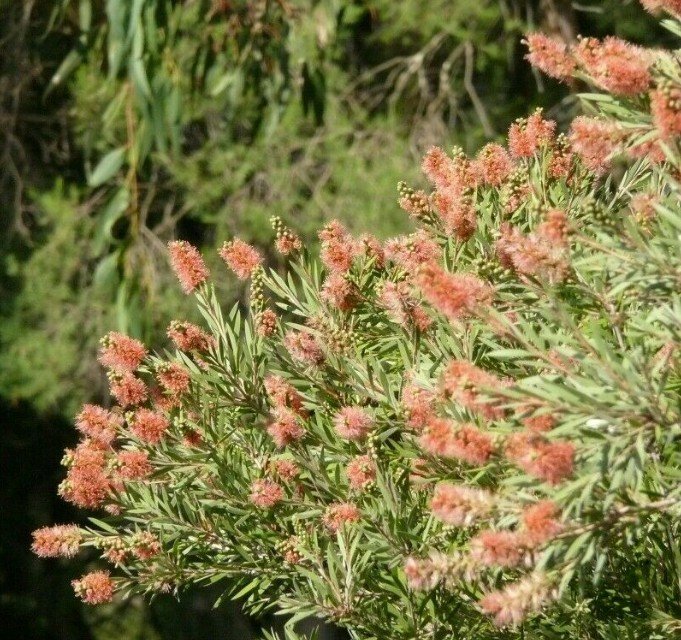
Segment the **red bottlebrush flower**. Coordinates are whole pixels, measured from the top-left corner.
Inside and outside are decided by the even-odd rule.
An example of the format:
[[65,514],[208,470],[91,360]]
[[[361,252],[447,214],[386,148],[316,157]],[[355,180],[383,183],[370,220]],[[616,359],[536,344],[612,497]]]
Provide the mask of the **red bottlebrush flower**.
[[355,490],[363,490],[376,479],[376,466],[372,459],[367,455],[362,455],[354,458],[347,464],[346,471],[350,487]]
[[339,530],[344,524],[356,522],[360,519],[360,512],[356,505],[346,502],[344,503],[334,503],[328,506],[323,517],[324,524],[330,531],[335,532]]
[[366,436],[373,427],[373,420],[366,410],[358,406],[348,406],[339,410],[333,419],[334,426],[339,436],[348,440],[358,440]]
[[494,507],[494,496],[486,490],[456,485],[449,483],[441,483],[436,486],[430,507],[434,515],[447,524],[459,527],[467,527],[473,525],[476,520],[489,514]]
[[596,84],[605,90],[614,94],[630,96],[647,90],[651,80],[649,69],[651,62],[651,56],[646,50],[618,38],[610,36],[606,38],[601,42],[594,38],[584,38],[580,40],[574,51],[575,57],[580,65]]
[[388,316],[391,320],[407,328],[413,326],[424,332],[432,323],[432,321],[418,304],[411,294],[411,287],[404,281],[398,282],[386,281],[382,285],[377,302],[385,309]]
[[[443,389],[446,395],[463,407],[469,410],[480,414],[488,420],[501,419],[505,413],[504,409],[499,406],[500,398],[494,396],[495,391],[507,386],[507,382],[467,361],[461,360],[456,360],[449,363],[443,375]],[[491,397],[482,397],[485,392]]]
[[269,464],[270,470],[284,480],[292,480],[296,478],[300,475],[300,469],[296,463],[291,460],[279,458],[281,459],[272,460]]
[[457,237],[460,241],[465,242],[474,234],[477,224],[475,208],[470,194],[452,189],[438,190],[434,195],[434,203],[440,218],[444,225],[446,233]]
[[435,263],[423,265],[417,276],[416,281],[422,292],[424,298],[439,311],[451,320],[455,321],[474,314],[484,307],[490,304],[493,295],[493,291],[488,284],[470,273],[449,273]]
[[276,330],[277,324],[277,315],[272,309],[266,309],[257,316],[257,321],[256,332],[262,337],[266,338],[272,336]]
[[147,560],[159,554],[161,550],[161,545],[157,537],[153,534],[149,532],[141,532],[135,535],[133,541],[133,554],[140,560]]
[[225,242],[219,252],[219,254],[226,264],[236,275],[240,279],[245,280],[250,277],[254,269],[262,264],[263,258],[259,251],[252,246],[239,239],[235,239],[229,242]]
[[321,296],[328,304],[342,311],[349,311],[357,305],[360,297],[359,292],[355,284],[348,280],[343,272],[332,272],[326,279],[322,287]]
[[442,253],[440,248],[433,238],[423,230],[420,230],[415,233],[408,236],[403,236],[387,240],[385,249],[386,257],[400,266],[408,272],[414,272],[423,264],[437,260],[441,257]]
[[147,354],[147,350],[141,342],[126,335],[115,332],[110,332],[101,339],[98,360],[104,367],[120,372],[131,372],[138,368],[140,364]]
[[168,248],[172,267],[177,276],[183,290],[187,294],[191,293],[194,289],[206,281],[210,274],[200,254],[196,248],[186,241],[173,241],[168,244]]
[[370,234],[363,234],[360,238],[360,243],[363,248],[364,252],[368,259],[374,259],[374,266],[379,269],[383,268],[385,260],[385,252],[379,240]]
[[251,486],[250,500],[257,508],[267,509],[271,508],[284,499],[284,490],[280,485],[270,480],[263,479],[254,481]]
[[576,68],[576,61],[569,51],[565,43],[540,33],[527,34],[525,41],[529,51],[525,57],[531,65],[540,70],[547,75],[561,81],[568,81],[573,75]]
[[504,147],[498,144],[487,144],[481,149],[476,158],[475,167],[482,183],[492,186],[498,186],[502,184],[510,174],[513,168],[513,164],[510,156]]
[[611,157],[615,152],[621,136],[614,124],[593,118],[579,116],[572,121],[570,136],[570,141],[575,151],[589,170],[599,175],[603,173],[608,169]]
[[320,365],[325,359],[324,352],[313,334],[306,332],[288,331],[284,338],[284,345],[291,355],[296,359],[306,364],[315,365]]
[[274,421],[268,426],[267,431],[274,441],[277,448],[282,448],[292,443],[301,439],[305,434],[305,430],[300,423],[299,415],[290,409],[283,407],[277,407],[274,412]]
[[184,322],[173,320],[168,327],[167,334],[169,338],[173,341],[177,348],[183,351],[206,351],[215,344],[214,338],[205,332],[199,327],[188,322]]
[[281,377],[276,375],[269,375],[264,378],[264,385],[268,396],[275,408],[287,407],[299,414],[305,414],[302,405],[302,398],[295,388]]
[[662,10],[664,10],[672,14],[681,15],[681,0],[641,0],[641,3],[648,12],[655,13]]
[[421,447],[432,455],[458,459],[472,465],[481,465],[486,463],[494,450],[492,439],[474,426],[469,424],[462,425],[457,428],[451,421],[439,418],[433,418],[429,422],[419,440]]
[[121,417],[99,406],[90,404],[85,404],[76,418],[76,428],[86,436],[102,443],[106,445],[110,445],[116,437],[117,431],[122,425],[122,421]]
[[318,234],[321,244],[320,258],[327,269],[332,272],[346,273],[350,268],[358,252],[357,243],[338,220],[333,220],[326,225]]
[[110,390],[112,395],[121,406],[125,408],[141,404],[146,401],[148,394],[147,388],[143,381],[128,372],[118,375],[110,376]]
[[166,391],[174,395],[180,395],[187,392],[189,389],[191,379],[189,374],[182,366],[177,363],[164,363],[157,368],[156,376],[159,383]]
[[562,531],[563,526],[556,518],[559,512],[558,506],[553,501],[547,500],[542,500],[524,509],[522,515],[522,519],[524,527],[523,533],[530,546],[539,546],[552,539]]
[[130,428],[134,435],[143,441],[152,444],[158,443],[161,439],[169,427],[169,422],[167,418],[161,414],[145,408],[141,408],[136,412]]
[[422,430],[433,415],[435,400],[435,394],[412,384],[408,384],[404,389],[402,395],[402,404],[407,414],[407,425],[417,430]]
[[530,432],[522,432],[513,435],[508,438],[505,451],[507,457],[528,474],[554,485],[571,476],[574,469],[574,462],[575,448],[573,443],[556,441],[550,442],[538,434]]
[[514,583],[508,585],[500,590],[488,593],[478,602],[480,609],[486,614],[492,616],[496,625],[500,627],[515,626],[521,623],[530,613],[539,611],[547,601],[555,597],[544,574],[536,571]]
[[522,536],[518,533],[507,531],[483,531],[472,539],[470,543],[470,555],[476,563],[483,566],[516,567],[522,562],[525,552]]
[[532,115],[527,118],[518,119],[509,129],[508,138],[509,149],[512,155],[517,158],[532,157],[537,150],[543,145],[549,143],[553,137],[556,125],[555,121],[543,120],[543,110],[537,109]]
[[681,135],[681,89],[672,82],[660,82],[657,89],[651,92],[650,96],[651,108],[654,123],[662,139],[668,139],[676,135]]
[[149,461],[149,457],[147,452],[138,450],[124,450],[117,453],[116,457],[116,461],[118,468],[118,474],[122,479],[129,480],[137,480],[148,476],[152,471],[152,467]]
[[110,577],[109,572],[103,571],[96,571],[87,574],[77,580],[72,581],[72,585],[77,596],[84,602],[88,604],[98,604],[110,602],[113,598],[114,590],[114,585]]
[[32,547],[32,551],[41,558],[54,557],[65,557],[69,558],[75,556],[79,551],[82,540],[82,533],[79,527],[75,525],[59,525],[51,527],[44,527],[37,530],[32,533],[33,540]]

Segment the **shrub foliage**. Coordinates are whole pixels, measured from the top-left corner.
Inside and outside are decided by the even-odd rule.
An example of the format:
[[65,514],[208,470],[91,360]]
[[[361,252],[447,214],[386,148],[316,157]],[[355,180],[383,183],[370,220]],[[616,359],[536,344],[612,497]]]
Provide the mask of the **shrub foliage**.
[[[59,492],[83,508],[103,508],[108,515],[86,528],[62,526],[35,531],[34,549],[42,556],[73,555],[82,547],[96,548],[116,570],[91,572],[73,585],[85,602],[107,602],[118,592],[179,592],[184,585],[224,583],[228,597],[245,598],[252,611],[274,608],[295,621],[315,615],[345,626],[356,638],[645,637],[668,638],[681,629],[681,564],[678,548],[681,462],[678,345],[681,334],[680,263],[681,71],[677,52],[642,49],[615,38],[581,40],[570,48],[537,33],[527,37],[531,63],[565,82],[587,82],[601,92],[582,95],[585,111],[564,134],[539,110],[511,125],[507,146],[488,144],[473,158],[432,147],[422,161],[429,191],[399,185],[399,204],[417,222],[416,232],[381,243],[371,236],[355,238],[337,221],[320,230],[320,256],[311,255],[283,221],[272,218],[276,250],[289,257],[287,271],[267,268],[259,251],[237,238],[224,244],[219,254],[236,277],[250,280],[249,306],[222,310],[204,260],[194,246],[182,241],[169,244],[171,262],[185,292],[195,295],[205,326],[175,320],[167,330],[173,349],[153,356],[135,339],[112,332],[101,341],[100,362],[107,368],[116,407],[85,406],[76,421],[84,440],[64,457],[68,472]],[[681,37],[678,1],[648,1],[645,8],[669,12],[665,27]]]

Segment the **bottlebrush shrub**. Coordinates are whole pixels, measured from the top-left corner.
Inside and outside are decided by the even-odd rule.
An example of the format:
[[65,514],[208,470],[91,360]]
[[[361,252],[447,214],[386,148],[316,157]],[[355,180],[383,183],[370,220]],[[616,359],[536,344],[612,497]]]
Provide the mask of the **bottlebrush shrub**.
[[84,440],[64,457],[68,472],[59,492],[83,508],[103,508],[107,516],[83,528],[65,524],[35,532],[34,550],[41,556],[72,556],[83,546],[97,549],[113,568],[99,569],[74,582],[76,593],[88,603],[107,602],[115,592],[179,592],[185,585],[224,582],[227,596],[244,599],[255,613],[269,607],[298,619],[315,615],[347,627],[355,638],[427,638],[669,637],[681,628],[680,471],[681,208],[680,204],[681,69],[677,53],[640,51],[619,40],[581,42],[572,49],[529,35],[530,59],[540,68],[566,69],[613,93],[585,96],[587,115],[578,117],[564,135],[539,110],[510,127],[508,148],[490,143],[474,158],[433,148],[422,162],[432,193],[400,185],[400,204],[419,225],[414,234],[380,243],[370,236],[355,238],[336,221],[321,230],[321,257],[310,257],[293,231],[275,217],[276,244],[290,261],[284,274],[265,267],[259,253],[238,239],[225,244],[220,255],[239,278],[250,278],[250,309],[221,310],[201,255],[187,242],[170,243],[171,261],[184,290],[195,295],[206,326],[176,321],[167,330],[175,349],[153,356],[137,341],[113,332],[103,340],[99,359],[108,369],[116,407],[85,406],[75,422]]

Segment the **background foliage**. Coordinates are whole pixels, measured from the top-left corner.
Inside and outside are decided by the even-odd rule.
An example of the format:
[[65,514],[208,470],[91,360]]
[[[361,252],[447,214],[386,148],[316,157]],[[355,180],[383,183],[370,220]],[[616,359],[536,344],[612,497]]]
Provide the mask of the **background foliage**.
[[[266,220],[275,213],[308,235],[325,219],[337,216],[355,231],[370,229],[382,238],[404,229],[404,218],[395,205],[397,179],[416,179],[417,159],[429,144],[460,144],[468,149],[498,135],[531,104],[543,104],[561,122],[576,108],[566,89],[536,77],[521,59],[520,37],[529,25],[563,36],[615,33],[640,42],[664,43],[653,22],[635,2],[589,2],[576,9],[563,0],[434,1],[424,13],[421,2],[341,1],[256,2],[139,0],[123,2],[0,0],[0,208],[3,254],[0,275],[0,390],[6,406],[7,460],[32,460],[30,465],[5,466],[15,479],[3,489],[7,513],[3,533],[2,603],[23,628],[24,637],[84,637],[107,632],[105,623],[86,619],[51,589],[34,589],[46,569],[27,557],[28,531],[55,518],[55,454],[73,437],[64,424],[84,400],[105,398],[105,383],[93,362],[98,337],[113,328],[147,339],[160,335],[169,318],[192,315],[169,282],[162,246],[172,236],[184,237],[207,249],[232,233],[263,245],[271,239]],[[125,620],[147,620],[165,637],[193,637],[190,627],[169,631],[152,608]],[[242,294],[220,282],[222,298]],[[64,576],[53,576],[55,586],[68,583]]]

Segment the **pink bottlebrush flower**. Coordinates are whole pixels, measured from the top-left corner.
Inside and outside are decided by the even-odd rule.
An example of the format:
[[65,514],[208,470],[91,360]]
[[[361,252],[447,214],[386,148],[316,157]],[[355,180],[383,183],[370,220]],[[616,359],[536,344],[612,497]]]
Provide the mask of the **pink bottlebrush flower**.
[[380,241],[375,237],[369,234],[363,234],[360,238],[360,244],[363,249],[365,254],[368,259],[373,259],[375,267],[379,269],[383,268],[385,260],[385,252]]
[[494,450],[494,446],[491,438],[472,425],[466,424],[458,426],[450,421],[442,418],[432,418],[419,439],[419,443],[423,449],[432,455],[458,459],[472,465],[481,465],[486,463]]
[[166,392],[168,391],[157,386],[156,386],[150,389],[149,396],[153,406],[153,408],[163,413],[167,413],[180,406],[180,399],[178,395]]
[[322,262],[329,271],[337,273],[345,273],[350,269],[355,258],[358,252],[358,247],[354,238],[350,235],[342,224],[336,220],[332,220],[317,234],[321,242],[321,248],[320,257]]
[[645,158],[652,164],[660,164],[666,161],[667,158],[658,138],[647,140],[643,142],[636,142],[625,148],[624,150],[627,156],[633,159]]
[[346,472],[350,487],[355,490],[363,490],[376,479],[376,466],[370,456],[366,455],[361,455],[352,459],[348,464],[346,468]]
[[457,485],[449,483],[441,483],[436,486],[430,507],[434,515],[447,524],[459,527],[467,527],[473,525],[478,519],[487,515],[494,507],[494,496],[486,490]]
[[256,332],[262,337],[266,338],[271,336],[275,333],[277,326],[277,315],[272,309],[265,309],[256,317]]
[[226,264],[236,275],[240,279],[245,280],[250,277],[254,269],[262,264],[263,258],[259,251],[252,246],[239,239],[235,239],[229,242],[225,242],[219,252],[219,254]]
[[109,411],[99,406],[91,404],[85,404],[76,418],[76,428],[83,434],[88,437],[101,442],[106,445],[110,445],[116,437],[118,429],[122,426],[122,420],[120,416]]
[[126,373],[110,376],[110,390],[112,395],[121,406],[125,408],[141,404],[146,401],[148,395],[148,391],[146,386],[142,380],[136,377],[131,373]]
[[130,427],[133,434],[143,441],[151,444],[155,444],[159,442],[169,427],[169,422],[167,418],[161,414],[145,408],[141,408],[135,414],[132,423]]
[[459,193],[476,186],[476,176],[471,162],[460,149],[454,149],[454,157],[449,157],[440,147],[431,147],[423,158],[422,169],[429,180],[441,191],[453,190]]
[[328,506],[323,517],[324,524],[331,532],[337,532],[344,524],[356,522],[360,519],[360,512],[356,505],[347,502],[343,503],[333,503]]
[[110,602],[113,598],[114,590],[114,585],[108,571],[96,571],[87,574],[77,580],[72,581],[72,585],[77,596],[84,602],[88,604],[98,604]]
[[406,328],[415,327],[424,332],[433,322],[430,318],[411,295],[411,287],[404,281],[398,282],[386,281],[382,285],[377,302],[385,309],[387,314],[390,319]]
[[524,526],[523,533],[529,545],[533,547],[539,546],[552,539],[563,530],[563,526],[556,517],[559,513],[558,507],[552,500],[542,500],[524,509],[522,515],[522,521]]
[[177,363],[164,363],[157,368],[156,377],[160,385],[168,392],[176,396],[188,392],[191,378],[186,369]]
[[107,454],[111,449],[100,440],[90,439],[85,439],[79,443],[75,450],[66,449],[63,463],[70,467],[85,467],[89,466],[104,467],[107,460]]
[[410,472],[409,477],[410,482],[416,491],[420,491],[428,488],[428,485],[432,483],[428,477],[428,461],[424,458],[414,458],[409,461],[409,468]]
[[128,557],[128,550],[124,547],[125,543],[119,538],[102,553],[102,558],[114,566],[120,566],[124,564]]
[[406,576],[408,585],[412,590],[419,591],[427,591],[436,587],[439,582],[439,576],[434,570],[431,559],[418,559],[410,556],[406,560],[403,568]]
[[65,500],[82,508],[96,508],[102,505],[108,496],[111,489],[111,481],[103,467],[95,465],[86,465],[84,466],[74,466],[69,469],[65,481],[60,485],[59,493]]
[[141,342],[126,335],[115,332],[110,332],[101,339],[98,360],[104,367],[120,372],[131,372],[138,368],[140,364],[147,354],[147,350]]
[[572,443],[559,441],[549,441],[538,434],[526,431],[514,434],[509,437],[506,444],[505,452],[508,459],[514,463],[530,475],[554,485],[573,475],[575,448]]
[[403,391],[401,401],[407,415],[407,425],[419,431],[422,430],[433,416],[435,401],[435,394],[419,387],[413,384],[408,384]]
[[330,305],[342,311],[348,311],[355,307],[358,303],[360,298],[360,294],[356,285],[347,279],[344,273],[338,272],[332,272],[326,279],[322,287],[321,298]]
[[280,485],[270,480],[265,479],[254,481],[251,486],[251,492],[249,498],[252,503],[258,508],[267,509],[271,508],[284,499],[284,490]]
[[415,272],[421,265],[440,259],[442,252],[436,241],[424,230],[418,230],[417,232],[408,236],[403,236],[391,239],[386,242],[385,253],[387,258],[397,264],[408,272]]
[[662,10],[664,10],[672,14],[681,15],[681,0],[641,0],[641,3],[648,12],[655,13]]
[[518,119],[509,129],[508,138],[509,149],[512,155],[517,158],[527,158],[532,157],[539,148],[552,140],[555,131],[556,123],[550,120],[544,120],[542,109],[537,109],[532,115],[527,118]]
[[658,196],[651,193],[638,193],[632,197],[629,206],[639,224],[646,224],[652,221],[656,216],[656,211],[655,207],[660,203]]
[[677,135],[681,135],[681,89],[676,85],[671,82],[660,82],[656,90],[652,91],[650,95],[651,112],[653,117],[653,121],[662,139],[669,139]]
[[505,148],[498,144],[487,144],[481,149],[476,158],[475,167],[482,183],[492,186],[498,186],[502,184],[510,174],[513,168],[512,160]]
[[509,568],[518,566],[523,560],[525,552],[522,535],[516,532],[504,531],[493,531],[487,530],[480,533],[473,538],[470,543],[470,554],[476,564],[489,567],[496,566]]
[[463,193],[453,189],[442,189],[435,192],[433,199],[435,206],[447,234],[453,235],[463,242],[467,241],[475,232],[477,225],[477,219],[474,204],[471,197],[467,192]]
[[366,410],[358,406],[347,406],[339,410],[336,414],[333,419],[334,426],[339,436],[348,440],[358,440],[365,437],[374,426],[373,419]]
[[276,250],[283,255],[289,255],[295,251],[299,251],[302,247],[302,241],[298,235],[287,229],[280,234],[278,234],[275,243]]
[[595,83],[603,89],[614,94],[630,96],[646,91],[650,84],[651,78],[649,70],[651,59],[649,52],[644,49],[613,36],[609,36],[602,41],[592,38],[581,38],[574,50],[574,55],[579,64]]
[[285,480],[293,480],[299,476],[301,471],[297,464],[291,460],[280,458],[281,459],[272,460],[269,464],[269,469],[281,478]]
[[572,121],[570,136],[570,141],[574,150],[588,169],[598,175],[602,174],[608,169],[611,157],[615,152],[621,136],[615,124],[584,116],[579,116]]
[[173,341],[177,348],[183,351],[208,351],[209,348],[215,345],[215,341],[213,337],[194,324],[173,320],[168,327],[167,334],[169,338]]
[[141,532],[133,537],[133,546],[132,553],[140,560],[147,560],[159,554],[161,550],[161,545],[157,537],[150,532]]
[[547,75],[561,81],[568,81],[573,75],[576,68],[576,61],[569,51],[565,43],[540,33],[527,34],[523,42],[527,45],[529,52],[525,57],[531,65],[540,70]]
[[152,471],[152,467],[149,461],[149,457],[147,452],[139,450],[124,450],[117,453],[116,458],[116,462],[118,469],[118,475],[125,480],[139,480],[149,475]]
[[196,248],[186,241],[173,241],[168,244],[168,248],[172,267],[177,276],[183,290],[187,294],[191,293],[194,289],[206,281],[210,274],[200,254]]
[[322,349],[314,335],[308,332],[288,331],[284,338],[284,345],[291,355],[296,359],[306,364],[313,365],[320,365],[325,359],[324,353]]
[[194,429],[189,428],[184,430],[183,435],[182,442],[185,447],[191,448],[196,447],[202,444],[203,438],[200,432]]
[[562,132],[557,138],[551,152],[550,158],[547,170],[548,174],[553,178],[566,178],[569,176],[574,156],[568,137]]
[[280,376],[270,374],[264,378],[264,384],[266,392],[271,402],[275,408],[288,407],[300,415],[305,413],[302,407],[302,398],[294,387]]
[[35,554],[43,558],[52,557],[65,557],[69,558],[74,556],[78,553],[82,539],[82,533],[79,527],[75,525],[56,525],[58,526],[44,527],[33,531],[32,536],[33,537],[32,550]]
[[498,627],[518,626],[530,613],[539,612],[548,601],[555,598],[557,594],[551,588],[547,578],[544,574],[539,571],[535,571],[516,582],[512,583],[497,591],[489,592],[481,598],[478,604],[483,613],[492,616],[495,623]]
[[503,418],[505,410],[499,406],[502,397],[495,397],[495,392],[508,385],[507,382],[465,360],[456,360],[449,363],[443,374],[442,384],[445,395],[461,406],[473,412],[478,413],[488,420],[497,420]]
[[493,291],[488,284],[472,274],[466,273],[449,273],[435,263],[422,265],[415,281],[421,290],[425,300],[452,321],[456,321],[475,314],[482,308],[490,304],[493,295]]
[[522,421],[522,424],[530,431],[541,433],[547,432],[554,428],[556,424],[556,420],[554,416],[549,414],[542,414],[538,415],[526,416]]
[[299,415],[292,410],[285,407],[277,407],[274,412],[274,421],[267,427],[267,431],[274,441],[277,448],[282,448],[292,443],[301,439],[305,434],[305,430],[301,424]]

